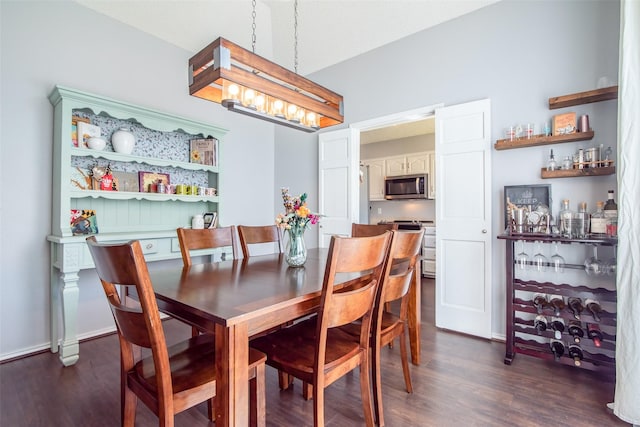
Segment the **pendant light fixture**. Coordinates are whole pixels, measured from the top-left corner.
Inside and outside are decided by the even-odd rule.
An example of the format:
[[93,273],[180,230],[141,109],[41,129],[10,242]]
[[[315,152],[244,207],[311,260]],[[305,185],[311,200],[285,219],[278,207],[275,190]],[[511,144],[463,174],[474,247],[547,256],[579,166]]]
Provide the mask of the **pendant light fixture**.
[[291,71],[260,56],[255,54],[255,32],[256,0],[253,0],[252,52],[245,49],[223,38],[218,38],[199,52],[189,60],[189,91],[191,95],[219,103],[231,111],[236,112],[308,132],[313,132],[319,129],[338,124],[343,122],[343,100],[342,96],[297,74],[297,36],[298,0],[294,2],[295,72]]

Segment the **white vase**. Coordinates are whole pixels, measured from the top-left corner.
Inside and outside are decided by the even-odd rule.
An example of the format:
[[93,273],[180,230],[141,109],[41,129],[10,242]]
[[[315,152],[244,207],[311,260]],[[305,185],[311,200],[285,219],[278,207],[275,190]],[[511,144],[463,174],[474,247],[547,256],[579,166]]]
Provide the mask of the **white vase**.
[[106,142],[104,138],[100,137],[90,137],[87,142],[88,148],[95,150],[102,150],[106,147]]
[[114,151],[119,153],[126,154],[131,154],[133,151],[135,143],[135,138],[133,134],[126,128],[121,128],[112,134],[111,140],[113,147]]

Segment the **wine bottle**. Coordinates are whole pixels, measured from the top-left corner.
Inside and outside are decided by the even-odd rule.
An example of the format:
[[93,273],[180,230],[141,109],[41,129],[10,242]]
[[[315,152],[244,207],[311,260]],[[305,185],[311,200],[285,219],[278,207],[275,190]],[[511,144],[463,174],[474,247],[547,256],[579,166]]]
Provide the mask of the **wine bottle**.
[[608,199],[604,206],[604,215],[607,221],[606,226],[606,235],[612,237],[617,235],[617,222],[618,214],[617,205],[614,199],[614,190],[608,190]]
[[568,299],[568,306],[570,310],[573,314],[576,320],[580,320],[580,315],[581,313],[584,309],[581,298],[575,297],[573,297]]
[[547,330],[548,326],[547,320],[545,316],[539,315],[535,318],[534,322],[534,326],[536,330],[537,330],[539,335],[543,332]]
[[583,339],[584,335],[584,331],[580,322],[579,321],[571,320],[568,326],[568,333],[572,336],[575,343],[579,343],[582,337]]
[[535,294],[533,301],[533,305],[536,307],[537,311],[538,314],[542,314],[544,309],[548,304],[547,300],[545,295],[541,294]]
[[598,236],[602,236],[606,235],[606,228],[607,220],[604,215],[604,202],[599,201],[595,203],[597,207],[595,213],[591,214],[590,227],[591,234]]
[[600,322],[601,320],[600,313],[603,311],[598,301],[591,299],[586,299],[585,304],[587,308],[591,313],[593,317],[596,322]]
[[564,332],[565,328],[564,320],[561,318],[553,318],[551,324],[551,326],[554,331],[554,338],[560,340],[562,337],[562,332]]
[[588,323],[587,326],[587,334],[589,338],[593,340],[594,345],[597,347],[601,347],[602,339],[603,341],[603,336],[601,331],[598,325],[594,323]]
[[563,356],[565,351],[565,347],[562,341],[556,340],[551,340],[550,343],[551,352],[552,352],[556,361],[559,361],[562,356]]
[[550,303],[554,308],[554,315],[556,316],[560,316],[561,312],[565,307],[566,306],[564,300],[561,296],[552,296],[550,302]]
[[570,344],[568,349],[569,357],[571,357],[574,361],[575,366],[581,366],[581,362],[583,358],[583,354],[582,350],[579,345],[575,344]]

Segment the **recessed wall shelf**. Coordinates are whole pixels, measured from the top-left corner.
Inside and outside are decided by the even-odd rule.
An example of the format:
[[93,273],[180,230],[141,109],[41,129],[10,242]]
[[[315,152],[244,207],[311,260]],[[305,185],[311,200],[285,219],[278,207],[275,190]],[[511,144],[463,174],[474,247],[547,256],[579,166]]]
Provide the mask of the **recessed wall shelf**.
[[577,93],[561,96],[549,98],[549,109],[555,109],[603,101],[617,99],[618,95],[618,85],[614,86]]

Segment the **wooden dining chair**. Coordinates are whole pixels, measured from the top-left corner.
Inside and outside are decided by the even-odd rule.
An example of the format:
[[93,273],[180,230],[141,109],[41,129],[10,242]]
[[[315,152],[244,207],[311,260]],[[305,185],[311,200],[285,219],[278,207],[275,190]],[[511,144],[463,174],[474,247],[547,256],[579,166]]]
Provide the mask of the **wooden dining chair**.
[[352,223],[351,237],[366,237],[378,235],[383,234],[387,231],[396,230],[398,229],[398,224],[391,223],[379,224],[364,224]]
[[[211,249],[223,247],[231,247],[233,259],[237,259],[237,251],[236,230],[234,225],[227,227],[221,227],[210,229],[201,229],[179,228],[176,230],[180,246],[184,266],[188,267],[192,265],[191,254],[191,250]],[[196,326],[192,326],[192,336],[196,336],[201,332]]]
[[[216,393],[214,336],[209,334],[200,335],[167,347],[153,288],[139,241],[117,244],[98,244],[94,235],[86,240],[115,321],[120,344],[121,372],[121,425],[134,426],[138,398],[158,416],[160,426],[174,426],[174,415],[207,400],[210,420],[214,421],[212,400]],[[265,355],[253,349],[249,352],[250,404],[250,417],[254,425],[265,426],[265,384],[264,379]],[[116,290],[116,285],[134,286],[140,302],[140,308],[129,307],[123,304]],[[151,356],[139,359],[139,347],[151,349]]]
[[[395,338],[399,337],[402,368],[407,392],[413,393],[409,368],[406,337],[408,329],[408,307],[409,303],[408,292],[413,278],[416,273],[416,264],[419,260],[423,236],[423,230],[416,231],[394,231],[382,281],[376,299],[372,329],[372,370],[374,397],[374,409],[376,422],[380,426],[384,425],[382,398],[381,367],[381,349],[386,345],[392,343]],[[390,303],[400,300],[400,308],[398,316],[388,309]]]
[[271,243],[277,243],[279,253],[283,253],[284,249],[282,239],[282,234],[280,230],[276,225],[258,226],[249,226],[239,225],[237,228],[243,254],[244,258],[250,257],[250,245],[252,246],[256,244]]
[[237,247],[236,230],[235,226],[228,226],[209,229],[201,229],[179,228],[176,230],[180,246],[183,262],[186,267],[192,264],[190,251],[195,250],[208,249],[212,249],[224,247],[231,247],[233,259],[237,259]]
[[[313,386],[314,422],[315,427],[324,425],[324,389],[347,373],[359,366],[362,405],[367,426],[373,426],[373,416],[369,375],[370,363],[369,357],[370,333],[374,301],[388,252],[391,233],[377,236],[358,238],[332,236],[325,272],[319,310],[317,315],[252,341],[250,346],[267,354],[267,364]],[[360,318],[360,340],[355,341],[352,336],[342,331],[339,327],[352,322]],[[341,285],[335,277],[343,273],[360,276],[350,278],[357,286]]]

